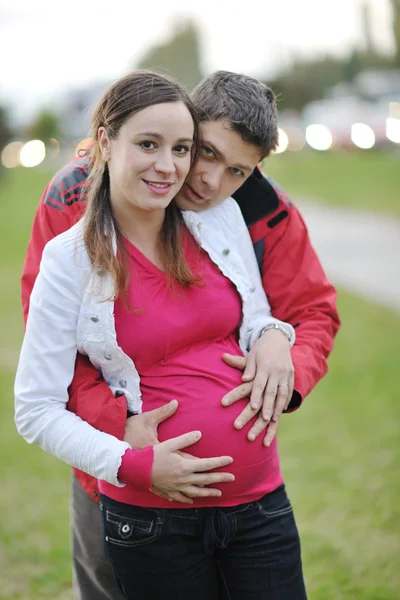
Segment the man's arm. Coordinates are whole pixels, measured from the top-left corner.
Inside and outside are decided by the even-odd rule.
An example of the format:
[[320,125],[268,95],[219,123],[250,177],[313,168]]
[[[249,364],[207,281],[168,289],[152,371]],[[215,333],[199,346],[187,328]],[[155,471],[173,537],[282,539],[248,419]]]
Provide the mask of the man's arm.
[[328,368],[327,359],[332,350],[335,336],[340,326],[340,322],[336,306],[336,290],[327,278],[310,240],[306,226],[297,208],[280,196],[280,205],[277,212],[268,219],[267,228],[274,216],[279,216],[279,211],[287,211],[288,215],[265,235],[265,245],[262,269],[263,285],[271,304],[273,314],[278,318],[288,320],[296,329],[296,343],[292,349],[292,356],[295,372],[294,394],[288,408],[290,410],[296,409],[326,373]]
[[[21,283],[22,301],[25,323],[28,315],[30,295],[39,270],[43,249],[49,240],[70,228],[82,216],[85,206],[85,200],[81,189],[89,174],[90,166],[86,158],[79,158],[61,169],[46,187],[39,204],[34,221],[25,261]],[[74,377],[69,389],[69,399],[68,408],[97,429],[110,434],[122,440],[124,436],[127,412],[125,396],[115,398],[108,386],[96,369],[85,356],[77,354]],[[95,394],[96,402],[92,402]]]
[[295,372],[295,389],[288,410],[295,410],[327,371],[327,359],[332,349],[334,338],[338,330],[340,323],[336,307],[336,290],[326,277],[319,260],[311,244],[307,229],[300,213],[278,186],[256,171],[235,195],[247,223],[262,273],[263,284],[274,316],[293,325],[296,330],[296,342],[292,349],[292,356]]

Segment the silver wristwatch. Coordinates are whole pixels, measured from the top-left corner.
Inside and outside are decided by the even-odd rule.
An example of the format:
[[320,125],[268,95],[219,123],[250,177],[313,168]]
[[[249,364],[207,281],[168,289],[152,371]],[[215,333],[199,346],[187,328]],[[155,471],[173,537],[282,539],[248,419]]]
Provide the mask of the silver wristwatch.
[[290,343],[292,342],[292,338],[291,329],[283,323],[279,323],[273,322],[275,323],[270,323],[265,327],[262,330],[260,334],[260,338],[266,331],[273,329],[279,330],[283,333]]

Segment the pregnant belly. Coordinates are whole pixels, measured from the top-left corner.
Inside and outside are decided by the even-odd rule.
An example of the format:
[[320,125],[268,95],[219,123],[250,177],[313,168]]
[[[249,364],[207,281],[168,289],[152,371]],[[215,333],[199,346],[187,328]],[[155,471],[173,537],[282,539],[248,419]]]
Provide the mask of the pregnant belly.
[[[179,399],[179,406],[175,415],[160,424],[158,431],[160,442],[194,430],[201,430],[202,436],[199,442],[185,449],[188,453],[200,458],[230,456],[234,459],[232,464],[219,470],[227,471],[235,475],[235,481],[216,486],[223,492],[221,503],[232,505],[259,498],[281,483],[278,458],[275,441],[269,448],[263,446],[263,433],[252,443],[247,438],[247,434],[255,419],[241,430],[236,430],[233,425],[236,418],[248,403],[248,399],[240,401],[229,407],[222,407],[221,398],[228,390],[223,386],[218,385],[200,397],[198,392],[203,386],[192,377],[190,385],[185,388],[180,387],[180,394],[171,394],[171,388],[163,393],[149,394],[143,393],[144,411],[152,410],[173,398]],[[196,399],[191,393],[197,389]],[[215,505],[217,499],[213,499],[211,504]],[[162,398],[166,392],[168,397]]]

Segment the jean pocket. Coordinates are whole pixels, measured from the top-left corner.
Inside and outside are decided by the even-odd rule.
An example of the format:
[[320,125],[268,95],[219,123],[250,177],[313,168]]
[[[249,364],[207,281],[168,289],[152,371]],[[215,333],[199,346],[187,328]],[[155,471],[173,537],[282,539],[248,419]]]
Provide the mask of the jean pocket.
[[281,485],[278,489],[271,493],[266,495],[257,502],[255,503],[261,514],[270,519],[281,517],[293,513],[293,509],[289,499],[286,494],[285,488]]
[[106,543],[112,544],[125,547],[131,547],[144,545],[156,540],[160,536],[162,524],[161,520],[154,514],[154,518],[145,519],[133,518],[118,514],[106,509],[103,513],[105,538]]

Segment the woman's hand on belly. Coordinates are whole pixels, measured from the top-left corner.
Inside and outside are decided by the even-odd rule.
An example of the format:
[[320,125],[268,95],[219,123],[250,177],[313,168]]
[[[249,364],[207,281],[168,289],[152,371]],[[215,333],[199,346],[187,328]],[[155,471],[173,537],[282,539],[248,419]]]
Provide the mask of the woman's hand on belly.
[[154,460],[152,470],[152,482],[155,487],[173,498],[183,502],[182,497],[187,497],[186,503],[193,503],[192,498],[219,497],[223,494],[219,489],[204,486],[214,485],[227,482],[232,482],[235,478],[233,474],[226,472],[209,472],[215,469],[222,468],[232,463],[233,459],[228,456],[224,456],[208,458],[197,458],[184,454],[182,450],[198,442],[201,437],[201,432],[193,431],[157,444],[154,449]]
[[143,449],[150,445],[154,445],[158,443],[158,426],[164,421],[172,416],[176,411],[178,407],[177,399],[170,402],[150,411],[135,415],[127,418],[124,437],[124,441],[130,444],[133,449]]

